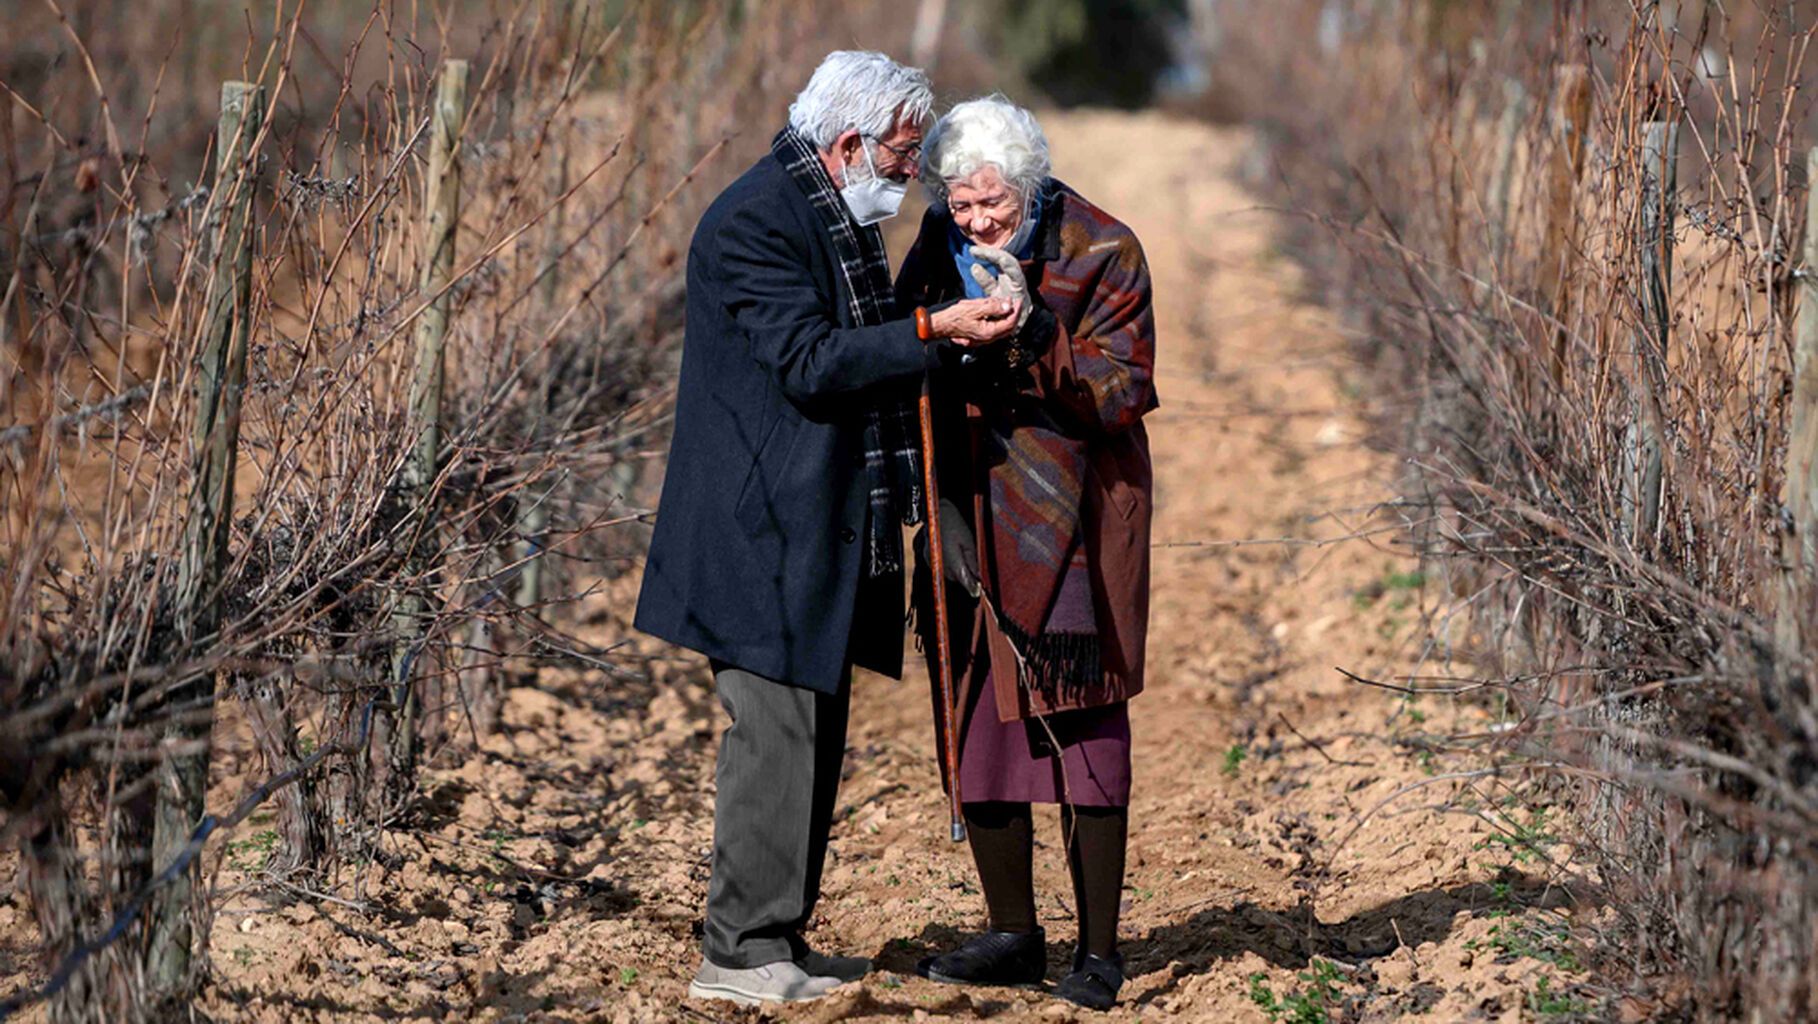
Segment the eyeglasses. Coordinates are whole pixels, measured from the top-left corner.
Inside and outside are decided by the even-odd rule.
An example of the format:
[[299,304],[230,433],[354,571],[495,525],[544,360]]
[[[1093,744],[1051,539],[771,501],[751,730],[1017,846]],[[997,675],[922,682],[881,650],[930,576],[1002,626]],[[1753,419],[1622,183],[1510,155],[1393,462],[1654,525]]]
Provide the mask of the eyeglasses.
[[919,141],[906,149],[902,149],[892,145],[875,136],[865,136],[891,153],[901,161],[912,164],[919,162],[922,146]]

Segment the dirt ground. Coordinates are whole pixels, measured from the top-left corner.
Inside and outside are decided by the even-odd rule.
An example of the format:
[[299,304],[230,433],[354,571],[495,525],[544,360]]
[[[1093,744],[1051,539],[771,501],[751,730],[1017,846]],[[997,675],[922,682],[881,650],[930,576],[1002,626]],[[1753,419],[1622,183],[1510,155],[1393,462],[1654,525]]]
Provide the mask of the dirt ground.
[[[1360,686],[1334,669],[1382,680],[1413,672],[1466,674],[1417,622],[1438,601],[1377,504],[1391,498],[1392,460],[1366,446],[1366,385],[1335,322],[1279,248],[1281,225],[1239,181],[1250,143],[1246,133],[1151,115],[1048,115],[1058,176],[1133,226],[1152,261],[1159,318],[1161,410],[1151,417],[1158,510],[1148,692],[1132,703],[1136,780],[1122,944],[1131,979],[1110,1018],[1223,1021],[1560,1020],[1586,1009],[1564,923],[1587,908],[1546,880],[1545,863],[1507,838],[1544,836],[1544,822],[1473,790],[1472,765],[1427,749],[1426,737],[1493,728],[1492,708]],[[816,1005],[762,1012],[685,999],[708,870],[714,749],[722,718],[701,659],[634,637],[638,681],[553,668],[509,695],[502,732],[471,757],[427,771],[428,811],[420,828],[387,837],[386,856],[341,878],[333,901],[252,888],[229,898],[210,936],[214,979],[198,1009],[221,1022],[461,1018],[481,1021],[1050,1020],[1094,1017],[1036,991],[951,989],[913,977],[914,961],[981,926],[984,908],[965,848],[948,843],[920,659],[902,683],[865,675],[856,681],[850,748],[824,895],[809,937],[819,949],[875,957],[877,972]],[[1037,901],[1053,944],[1050,979],[1060,978],[1075,934],[1056,815],[1038,816]],[[636,571],[607,583],[581,607],[584,634],[598,643],[626,638]],[[217,883],[233,888],[260,854],[256,824],[226,845]],[[29,911],[15,896],[0,902],[1,934],[30,940]]]

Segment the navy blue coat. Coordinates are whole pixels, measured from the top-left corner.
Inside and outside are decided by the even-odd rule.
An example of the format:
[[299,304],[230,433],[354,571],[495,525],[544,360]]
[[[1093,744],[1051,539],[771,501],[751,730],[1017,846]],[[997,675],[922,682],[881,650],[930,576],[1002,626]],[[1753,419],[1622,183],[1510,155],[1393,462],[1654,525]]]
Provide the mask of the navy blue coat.
[[885,397],[914,398],[925,367],[943,345],[923,345],[910,318],[859,328],[851,316],[835,251],[806,194],[774,156],[766,155],[711,203],[694,233],[687,262],[687,316],[672,443],[634,625],[645,632],[774,680],[835,693],[853,663],[896,677],[902,672],[903,586],[900,574],[861,581],[869,486],[864,464],[863,426],[866,407]]

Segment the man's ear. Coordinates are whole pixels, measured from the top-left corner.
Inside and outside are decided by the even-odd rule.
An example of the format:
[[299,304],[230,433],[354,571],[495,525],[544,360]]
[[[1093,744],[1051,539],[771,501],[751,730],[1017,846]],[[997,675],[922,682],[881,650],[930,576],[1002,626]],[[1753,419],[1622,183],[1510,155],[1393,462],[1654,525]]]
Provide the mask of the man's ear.
[[861,149],[863,145],[863,136],[857,129],[849,129],[836,137],[831,146],[831,151],[842,165],[850,164],[852,159]]

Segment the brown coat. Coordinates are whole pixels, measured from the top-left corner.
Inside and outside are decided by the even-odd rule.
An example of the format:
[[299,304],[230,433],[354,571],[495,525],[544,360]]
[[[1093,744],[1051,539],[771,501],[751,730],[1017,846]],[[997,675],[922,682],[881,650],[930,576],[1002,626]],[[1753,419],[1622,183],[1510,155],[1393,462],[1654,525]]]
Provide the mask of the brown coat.
[[[1063,688],[1031,684],[1028,671],[993,671],[995,705],[1002,721],[1126,700],[1143,689],[1149,591],[1152,472],[1147,438],[1141,417],[1157,405],[1152,382],[1154,342],[1148,273],[1139,245],[1129,229],[1057,182],[1044,203],[1033,254],[1022,266],[1039,302],[1019,343],[1029,354],[993,353],[936,375],[937,464],[943,496],[972,511],[988,605],[948,587],[953,612],[971,619],[954,625],[956,666],[961,670],[961,707],[975,681],[968,639],[979,638],[995,666],[1026,665],[999,616],[1014,615],[1020,599],[1035,609],[1036,630],[1052,593],[1017,593],[1018,580],[1043,578],[1018,570],[1019,540],[1031,522],[1061,521],[1061,542],[1081,538],[1091,579],[1101,673]],[[964,295],[948,243],[952,220],[939,208],[929,212],[898,279],[898,297],[908,305],[935,305]],[[1066,506],[1055,516],[1053,476],[1029,485],[1014,474],[1033,463],[1078,469],[1056,472],[1074,488],[1061,490]],[[917,608],[924,625],[931,622],[925,593]]]

